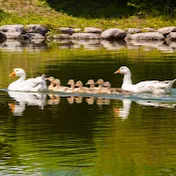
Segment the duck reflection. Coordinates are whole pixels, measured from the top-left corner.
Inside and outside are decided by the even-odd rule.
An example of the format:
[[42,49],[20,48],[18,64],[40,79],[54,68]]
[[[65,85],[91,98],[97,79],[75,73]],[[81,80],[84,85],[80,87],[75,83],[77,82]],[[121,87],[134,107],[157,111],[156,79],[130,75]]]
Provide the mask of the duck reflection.
[[[149,100],[136,100],[138,101],[134,101],[137,104],[144,107],[148,107],[163,108],[174,109],[176,106],[176,104],[167,102],[161,102]],[[130,113],[131,105],[133,101],[132,100],[128,99],[124,99],[122,100],[123,106],[122,108],[114,108],[114,115],[119,117],[123,120],[127,119]]]
[[20,92],[16,92],[8,91],[9,96],[15,100],[15,103],[9,103],[9,106],[14,116],[22,116],[23,114],[24,109],[25,111],[26,106],[38,106],[40,110],[41,109],[43,110],[44,107],[46,103],[46,94],[38,93],[32,93]]
[[49,100],[47,102],[48,105],[56,105],[60,103],[60,96],[55,94],[48,94]]

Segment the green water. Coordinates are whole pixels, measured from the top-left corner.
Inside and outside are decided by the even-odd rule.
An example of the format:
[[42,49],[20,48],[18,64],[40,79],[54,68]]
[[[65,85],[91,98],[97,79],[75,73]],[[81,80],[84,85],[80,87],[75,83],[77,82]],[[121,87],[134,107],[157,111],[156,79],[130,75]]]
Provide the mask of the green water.
[[[59,176],[88,175],[107,176],[157,176],[176,175],[176,113],[175,109],[176,99],[176,91],[174,88],[172,94],[160,97],[156,96],[151,96],[125,97],[121,96],[105,97],[92,97],[68,96],[61,94],[41,94],[19,93],[0,91],[0,175],[13,175]],[[96,80],[99,78],[110,81],[113,87],[120,87],[122,82],[122,76],[113,74],[121,65],[126,65],[131,69],[133,82],[137,82],[143,80],[158,79],[163,80],[168,79],[172,79],[176,77],[176,53],[164,52],[153,49],[141,47],[130,49],[124,46],[119,49],[109,50],[101,47],[89,50],[84,47],[62,47],[56,44],[47,44],[40,46],[28,45],[12,48],[0,47],[0,88],[6,88],[14,79],[8,77],[14,67],[21,67],[25,69],[28,77],[34,77],[44,73],[48,76],[50,75],[60,79],[62,84],[66,85],[67,81],[72,78],[76,81],[81,79],[84,83],[90,78]]]

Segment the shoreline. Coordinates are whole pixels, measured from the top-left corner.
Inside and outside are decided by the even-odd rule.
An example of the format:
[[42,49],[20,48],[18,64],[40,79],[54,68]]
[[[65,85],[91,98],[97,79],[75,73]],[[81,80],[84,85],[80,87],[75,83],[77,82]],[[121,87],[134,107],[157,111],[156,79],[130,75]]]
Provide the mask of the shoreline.
[[[176,26],[173,26],[156,29],[150,28],[141,29],[135,28],[129,28],[128,30],[124,30],[116,28],[111,28],[103,31],[99,28],[91,27],[87,27],[83,29],[79,28],[62,27],[58,28],[58,34],[53,35],[48,28],[42,25],[38,24],[31,24],[26,26],[19,24],[14,25],[8,25],[0,26],[0,37],[1,45],[6,42],[6,46],[10,45],[10,42],[15,41],[19,46],[25,43],[32,43],[38,46],[45,46],[47,42],[51,42],[53,41],[59,43],[61,48],[77,48],[82,45],[88,49],[92,49],[104,48],[108,50],[117,50],[125,46],[130,48],[138,46],[144,46],[157,49],[166,51],[166,50],[174,52],[176,49]],[[1,48],[5,47],[0,47]]]

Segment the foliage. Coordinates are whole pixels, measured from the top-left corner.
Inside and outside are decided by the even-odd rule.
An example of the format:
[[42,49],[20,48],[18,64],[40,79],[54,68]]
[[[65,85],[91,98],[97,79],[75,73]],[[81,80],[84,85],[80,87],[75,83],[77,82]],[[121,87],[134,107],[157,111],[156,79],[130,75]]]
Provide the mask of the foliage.
[[[11,24],[19,23],[24,25],[37,23],[42,24],[47,26],[54,31],[60,26],[71,27],[78,27],[83,28],[88,26],[92,26],[97,27],[104,29],[115,27],[125,29],[131,27],[136,27],[140,28],[147,27],[151,27],[156,28],[173,25],[176,25],[176,20],[170,16],[174,15],[175,9],[175,3],[171,1],[168,3],[157,0],[150,2],[146,0],[142,2],[139,0],[124,0],[126,1],[118,0],[114,0],[110,1],[106,0],[101,1],[99,0],[94,1],[92,0],[88,1],[84,0],[80,1],[81,0],[76,1],[72,0],[65,1],[57,0],[28,0],[24,1],[20,0],[7,0],[5,1],[0,1],[0,25]],[[173,9],[169,11],[165,9]]]

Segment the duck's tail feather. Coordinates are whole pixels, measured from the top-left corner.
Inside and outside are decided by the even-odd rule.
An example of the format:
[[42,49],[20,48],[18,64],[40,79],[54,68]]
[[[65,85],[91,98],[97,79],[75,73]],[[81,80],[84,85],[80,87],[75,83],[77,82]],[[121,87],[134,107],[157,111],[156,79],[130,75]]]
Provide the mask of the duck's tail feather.
[[176,80],[176,77],[174,80],[170,81],[168,88],[169,89],[171,89],[173,85]]

